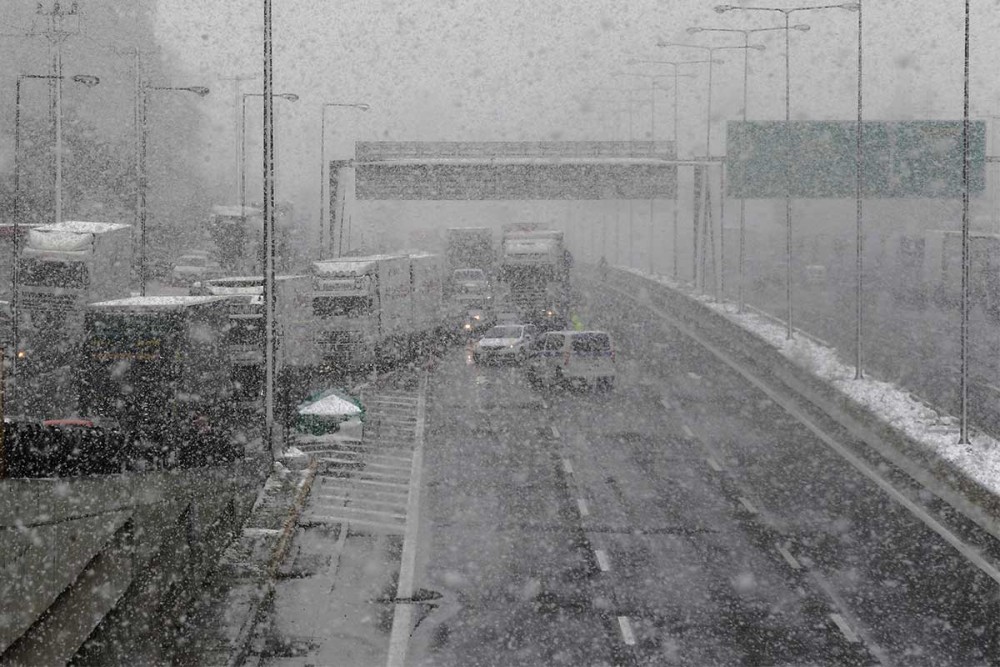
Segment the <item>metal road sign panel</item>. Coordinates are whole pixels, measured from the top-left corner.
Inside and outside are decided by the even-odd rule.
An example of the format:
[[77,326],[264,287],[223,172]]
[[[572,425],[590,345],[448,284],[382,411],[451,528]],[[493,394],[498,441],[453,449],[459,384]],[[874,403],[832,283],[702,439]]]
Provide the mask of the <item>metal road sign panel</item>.
[[[856,152],[856,121],[793,121],[787,124],[781,120],[727,123],[727,147],[728,195],[732,197],[761,198],[853,198],[856,194],[855,156]],[[962,121],[914,121],[864,122],[863,196],[869,198],[956,198],[962,196]],[[970,193],[982,193],[985,186],[986,131],[984,121],[970,122]]]
[[356,151],[356,197],[360,200],[572,200],[673,198],[676,194],[676,165],[670,163],[675,157],[674,142],[359,142]]

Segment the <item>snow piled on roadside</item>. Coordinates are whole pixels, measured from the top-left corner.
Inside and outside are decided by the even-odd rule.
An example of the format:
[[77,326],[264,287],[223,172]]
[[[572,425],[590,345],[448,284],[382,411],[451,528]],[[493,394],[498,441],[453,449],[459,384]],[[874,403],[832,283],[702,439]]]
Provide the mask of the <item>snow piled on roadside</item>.
[[791,340],[787,340],[785,325],[753,311],[738,313],[735,304],[715,301],[711,296],[694,292],[690,287],[663,276],[652,276],[627,267],[616,267],[635,275],[661,283],[698,301],[763,339],[794,363],[829,383],[850,399],[871,411],[892,427],[902,432],[963,472],[971,479],[1000,496],[1000,450],[997,440],[983,433],[970,432],[971,445],[959,445],[959,422],[957,418],[941,413],[913,396],[910,392],[890,383],[872,378],[854,380],[854,367],[843,364],[837,357],[836,350],[801,335]]

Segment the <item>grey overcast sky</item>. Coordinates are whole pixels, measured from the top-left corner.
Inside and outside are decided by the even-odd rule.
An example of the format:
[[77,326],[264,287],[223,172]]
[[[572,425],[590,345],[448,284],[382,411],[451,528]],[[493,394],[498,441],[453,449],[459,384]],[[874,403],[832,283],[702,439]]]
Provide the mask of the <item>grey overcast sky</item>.
[[[669,72],[654,65],[628,66],[628,59],[687,59],[705,57],[698,52],[656,47],[657,39],[718,45],[739,42],[739,35],[686,35],[686,27],[762,27],[782,24],[778,13],[712,11],[714,0],[490,0],[274,0],[275,91],[300,94],[298,104],[277,103],[280,185],[291,197],[318,189],[320,103],[365,101],[373,107],[368,114],[345,111],[328,112],[328,151],[334,158],[348,153],[353,139],[428,140],[623,139],[627,134],[627,117],[611,88],[649,87],[649,79],[615,77],[613,71]],[[935,0],[867,0],[865,7],[865,108],[868,119],[961,117],[963,4]],[[213,120],[205,141],[213,166],[232,171],[235,124],[233,84],[220,78],[261,72],[261,1],[241,0],[207,3],[200,0],[159,0],[156,26],[168,57],[184,61],[193,80],[217,90],[206,103]],[[792,115],[804,119],[852,119],[856,102],[856,13],[839,10],[795,13],[793,23],[809,23],[811,31],[792,33]],[[999,112],[1000,96],[994,74],[997,51],[988,38],[1000,29],[998,0],[973,0],[973,114],[981,116]],[[784,45],[780,30],[759,37],[767,51],[751,53],[749,117],[775,120],[783,115]],[[724,151],[724,122],[740,115],[743,55],[736,50],[717,54],[726,63],[716,66],[713,99],[713,152]],[[682,80],[680,103],[680,150],[683,155],[704,142],[706,78],[704,69],[692,69],[699,77]],[[657,139],[669,139],[672,91],[657,91]],[[648,137],[649,106],[635,110],[636,137]],[[250,133],[259,122],[259,104],[251,103]],[[259,79],[242,83],[245,92],[261,89]],[[794,7],[804,3],[772,0],[773,6]]]

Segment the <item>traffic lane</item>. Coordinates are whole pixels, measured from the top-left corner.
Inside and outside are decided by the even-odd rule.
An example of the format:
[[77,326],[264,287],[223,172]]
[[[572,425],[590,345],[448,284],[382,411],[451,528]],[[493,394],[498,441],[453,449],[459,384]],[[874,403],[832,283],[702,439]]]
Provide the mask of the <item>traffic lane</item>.
[[639,381],[643,373],[635,363],[619,364],[618,390],[612,395],[582,393],[558,394],[553,400],[553,410],[577,491],[585,503],[584,529],[613,592],[616,614],[629,618],[636,641],[636,659],[645,664],[869,664],[873,661],[863,648],[851,644],[833,622],[823,593],[792,570],[776,548],[773,536],[741,501],[740,496],[709,463],[711,455],[689,435],[684,422],[666,411],[659,401],[660,388]]
[[466,364],[466,350],[446,354],[430,377],[423,500],[422,561],[427,564],[418,578],[418,587],[439,592],[443,597],[415,632],[410,664],[457,665],[539,665],[618,664],[608,614],[593,602],[597,596],[590,582],[594,566],[590,554],[581,544],[582,536],[547,429],[548,417],[537,395],[529,390],[518,369],[499,367],[480,368]]
[[726,466],[736,470],[778,520],[797,557],[807,565],[815,565],[839,592],[864,625],[872,628],[872,638],[894,655],[920,655],[909,663],[938,664],[960,658],[959,664],[981,662],[996,648],[997,584],[921,521],[888,496],[796,422],[786,419],[778,406],[761,400],[744,407],[744,419],[728,421],[726,411],[704,415],[711,421]]
[[[838,456],[799,421],[740,376],[696,344],[669,327],[658,326],[650,317],[642,327],[618,327],[630,343],[621,356],[637,355],[653,341],[672,350],[667,361],[642,359],[654,378],[677,380],[663,383],[676,410],[690,418],[694,432],[720,449],[723,467],[749,489],[790,544],[791,551],[839,595],[869,634],[869,639],[889,655],[905,656],[908,664],[981,663],[997,651],[998,608],[996,584],[923,523]],[[824,421],[840,440],[850,442],[851,435]],[[612,327],[616,311],[604,310]],[[607,310],[616,307],[609,301],[602,302]]]

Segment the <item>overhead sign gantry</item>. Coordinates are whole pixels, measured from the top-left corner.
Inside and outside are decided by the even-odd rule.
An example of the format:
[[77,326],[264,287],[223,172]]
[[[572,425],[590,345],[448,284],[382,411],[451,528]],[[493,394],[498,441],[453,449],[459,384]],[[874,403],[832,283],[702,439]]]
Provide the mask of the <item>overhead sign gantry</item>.
[[553,200],[672,199],[676,197],[677,177],[675,142],[670,141],[544,141],[540,142],[360,142],[356,145],[355,172],[355,192],[357,200]]

